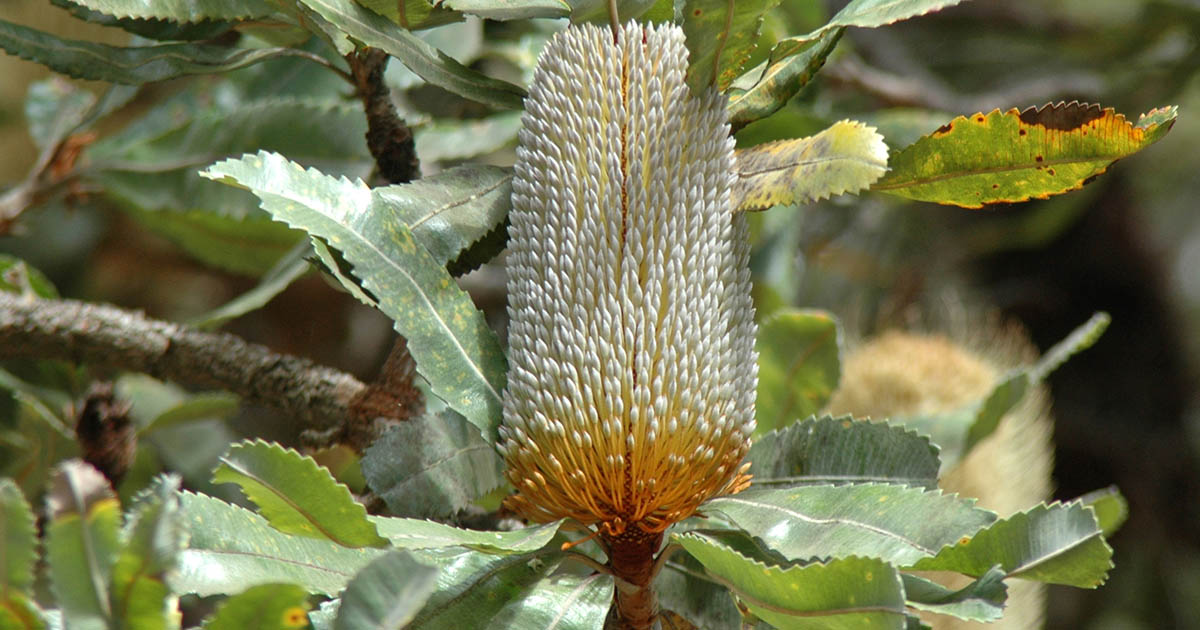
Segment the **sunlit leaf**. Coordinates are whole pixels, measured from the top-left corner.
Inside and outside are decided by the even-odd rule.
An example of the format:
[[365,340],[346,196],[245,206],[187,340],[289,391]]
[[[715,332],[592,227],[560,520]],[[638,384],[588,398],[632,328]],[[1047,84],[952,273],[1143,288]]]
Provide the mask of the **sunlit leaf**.
[[509,20],[535,18],[555,18],[568,16],[571,11],[571,4],[565,0],[435,0],[439,6],[488,19],[499,20]]
[[426,28],[461,20],[462,16],[442,8],[436,8],[427,0],[355,0],[361,5],[387,18],[406,29],[413,30],[421,28]]
[[41,298],[58,298],[57,290],[47,277],[38,270],[30,266],[23,260],[4,254],[0,254],[0,291]]
[[429,518],[446,516],[464,508],[479,497],[502,484],[504,464],[495,451],[494,445],[484,440],[476,429],[458,414],[448,410],[434,416],[426,416],[400,424],[374,442],[365,452],[362,462],[363,473],[373,491],[384,500],[394,515]]
[[1023,201],[1034,198],[1041,199],[1079,188],[1117,161],[1147,147],[1165,135],[1175,121],[1176,109],[1172,107],[1151,111],[1134,124],[1110,108],[1071,102],[1026,109],[959,117],[892,156],[890,172],[871,189],[917,200],[975,208],[991,203]]
[[767,117],[779,110],[806,85],[810,82],[823,65],[839,41],[844,29],[839,28],[830,30],[813,43],[804,44],[793,54],[763,62],[733,83],[728,91],[729,99],[727,110],[732,130],[736,132],[748,123]]
[[258,440],[236,444],[223,456],[213,476],[215,483],[236,483],[272,526],[285,533],[329,540],[346,547],[385,546],[388,542],[377,533],[362,504],[354,500],[347,487],[336,482],[327,470],[317,465],[312,458],[274,444]]
[[[847,4],[823,26],[805,35],[789,39],[803,41],[807,41],[817,38],[827,31],[840,27],[852,26],[865,28],[883,26],[959,4],[963,0],[853,0]],[[773,51],[772,58],[776,58]]]
[[1129,508],[1128,503],[1115,485],[1082,495],[1079,499],[1083,504],[1091,508],[1095,514],[1098,525],[1105,537],[1109,537],[1121,527],[1129,516]]
[[490,554],[507,555],[517,553],[528,553],[545,547],[555,535],[562,523],[558,521],[511,531],[486,531],[462,529],[434,521],[389,517],[372,517],[380,532],[397,548],[414,550],[448,547],[464,547]]
[[337,630],[358,630],[362,629],[399,630],[409,622],[421,608],[437,586],[438,568],[417,561],[406,551],[391,551],[375,560],[359,572],[349,584],[343,594],[333,627]]
[[256,630],[297,630],[307,627],[308,593],[296,584],[272,583],[253,586],[223,602],[212,617],[202,626],[206,630],[244,630],[252,628]]
[[779,0],[741,0],[737,2],[726,0],[690,0],[685,2],[682,11],[682,25],[689,53],[688,83],[694,91],[714,86],[722,90],[733,80],[757,45],[764,13],[779,4]]
[[312,169],[306,170],[278,155],[262,152],[235,160],[220,161],[203,173],[207,178],[228,180],[253,191],[275,218],[327,240],[351,262],[364,287],[379,299],[379,308],[395,322],[395,328],[406,338],[419,372],[430,382],[433,392],[480,429],[486,439],[495,440],[506,367],[499,341],[471,300],[413,236],[407,226],[393,215],[369,211],[372,192],[361,182],[327,176]]
[[756,438],[747,457],[751,464],[755,487],[793,486],[797,484],[887,482],[935,488],[939,468],[938,449],[927,437],[888,423],[825,416],[798,422]]
[[1007,577],[1018,577],[1031,580],[1093,589],[1104,582],[1112,565],[1112,550],[1105,541],[1094,513],[1079,501],[1066,504],[1044,504],[996,522],[954,546],[944,549],[934,557],[922,559],[913,564],[914,569],[955,571],[975,577],[983,576],[995,565],[1000,565]]
[[171,607],[174,600],[166,583],[166,574],[176,566],[178,555],[185,543],[178,498],[179,479],[175,477],[162,477],[136,500],[127,519],[125,542],[114,566],[110,599],[116,627],[143,630],[168,630],[170,618],[175,612]]
[[596,573],[586,577],[566,574],[547,577],[534,584],[528,593],[512,601],[498,612],[486,629],[491,630],[592,630],[603,627],[612,602],[613,580],[611,576]]
[[[231,30],[238,23],[231,21],[209,19],[198,22],[181,22],[173,20],[148,18],[123,18],[89,8],[79,1],[67,0],[50,0],[51,4],[65,9],[78,19],[94,24],[119,28],[139,36],[160,41],[188,41],[211,40]],[[139,2],[129,10],[136,11],[160,11],[166,6],[158,3],[152,4]],[[270,12],[270,8],[257,2],[237,3],[248,10],[258,7],[266,11],[265,16]],[[208,3],[205,7],[216,8],[215,3]],[[174,9],[192,10],[175,5]]]
[[286,254],[277,261],[263,276],[255,287],[213,310],[187,323],[191,326],[199,329],[214,328],[264,306],[281,293],[296,280],[309,271],[310,265],[306,258],[312,251],[307,241],[300,241]]
[[1001,618],[1007,598],[1007,587],[1002,580],[1005,576],[1004,570],[994,567],[986,573],[961,589],[952,590],[928,579],[906,573],[901,575],[905,588],[905,595],[909,605],[915,609],[947,615],[970,621],[991,622]]
[[686,553],[675,553],[668,561],[654,582],[661,607],[682,617],[697,628],[734,628],[739,626],[742,616],[728,588],[709,577],[700,562]]
[[4,551],[0,559],[0,594],[16,593],[30,595],[34,579],[34,566],[36,558],[37,539],[33,511],[13,479],[0,478],[0,543]]
[[464,628],[486,628],[493,618],[509,603],[526,595],[530,589],[558,566],[563,554],[556,550],[546,550],[533,554],[500,556],[451,548],[411,551],[420,562],[439,567],[438,585],[426,604],[406,628],[410,630],[460,630]]
[[831,315],[822,311],[790,309],[775,313],[760,326],[757,341],[759,376],[756,404],[756,432],[760,433],[784,427],[797,420],[812,415],[825,406],[838,383],[840,375],[839,325]]
[[872,128],[857,122],[843,120],[814,136],[799,139],[776,141],[737,151],[735,168],[737,179],[732,195],[734,206],[741,210],[763,209],[782,204],[805,203],[848,192],[853,193],[867,188],[888,170],[888,152],[882,137]]
[[72,628],[105,630],[113,624],[113,612],[110,605],[108,591],[112,578],[112,571],[120,550],[120,507],[107,479],[94,468],[79,460],[69,460],[56,467],[51,482],[52,486],[47,499],[48,523],[46,550],[52,589],[65,621]]

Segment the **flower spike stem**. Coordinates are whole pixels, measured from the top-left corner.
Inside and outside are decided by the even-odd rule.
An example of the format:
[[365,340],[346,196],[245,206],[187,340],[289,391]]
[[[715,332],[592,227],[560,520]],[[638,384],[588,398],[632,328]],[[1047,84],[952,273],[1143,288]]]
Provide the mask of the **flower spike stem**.
[[[607,630],[650,630],[654,628],[658,615],[657,597],[651,585],[654,575],[656,553],[661,545],[663,536],[660,532],[651,534],[632,527],[619,536],[613,537],[601,534],[609,549],[609,566],[613,574],[618,580],[618,588],[614,589],[614,606],[606,627]],[[621,585],[619,580],[624,580],[628,585]]]
[[608,9],[611,28],[614,44],[617,44],[619,40],[619,35],[621,27],[617,5],[617,0],[608,0]]

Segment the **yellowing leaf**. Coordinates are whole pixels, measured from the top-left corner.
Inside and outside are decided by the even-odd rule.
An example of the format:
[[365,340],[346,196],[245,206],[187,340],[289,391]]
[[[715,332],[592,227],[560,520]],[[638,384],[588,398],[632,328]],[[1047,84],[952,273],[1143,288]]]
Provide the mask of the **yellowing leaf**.
[[1158,140],[1171,128],[1176,116],[1176,107],[1159,108],[1142,116],[1136,125],[1111,109],[1072,101],[1019,111],[1014,109],[956,118],[893,156],[890,173],[872,189],[912,199],[979,209],[983,204],[1041,199],[1079,188],[1109,167],[1113,162],[1134,153]]
[[737,177],[733,193],[733,206],[739,210],[759,210],[782,204],[809,202],[835,195],[865,189],[882,176],[887,169],[887,146],[874,128],[855,121],[844,120],[811,137],[771,142],[737,152],[735,169]]

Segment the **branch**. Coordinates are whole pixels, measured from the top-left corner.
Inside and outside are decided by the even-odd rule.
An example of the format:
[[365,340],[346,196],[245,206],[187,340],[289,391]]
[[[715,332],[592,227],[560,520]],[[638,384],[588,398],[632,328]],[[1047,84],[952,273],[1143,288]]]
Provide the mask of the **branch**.
[[[271,407],[295,418],[308,428],[320,429],[336,427],[352,419],[377,416],[382,412],[379,404],[363,405],[371,388],[349,374],[297,357],[274,353],[264,346],[251,344],[232,334],[199,332],[182,325],[147,318],[142,314],[109,306],[69,300],[43,300],[0,292],[0,359],[21,358],[55,359],[145,373],[155,377],[203,387],[221,388],[240,395],[246,402]],[[403,421],[399,404],[391,415]]]
[[375,159],[381,176],[391,183],[405,183],[420,177],[420,167],[412,131],[398,115],[392,102],[390,92],[384,81],[384,73],[390,57],[380,49],[364,48],[346,56],[360,98],[363,102],[368,124],[366,137],[369,150]]

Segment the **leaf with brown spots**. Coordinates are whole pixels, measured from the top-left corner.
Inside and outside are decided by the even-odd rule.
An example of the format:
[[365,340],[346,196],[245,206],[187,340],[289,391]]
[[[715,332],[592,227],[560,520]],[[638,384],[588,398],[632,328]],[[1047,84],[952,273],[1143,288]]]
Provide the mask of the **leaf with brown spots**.
[[1178,112],[1174,106],[1156,109],[1141,116],[1135,125],[1112,109],[1072,101],[1022,110],[1013,109],[957,118],[892,156],[891,171],[871,189],[917,200],[975,208],[991,203],[1041,199],[1079,188],[1108,168],[1111,164],[1156,142],[1171,128]]
[[735,169],[737,177],[733,192],[733,205],[738,210],[759,210],[782,204],[803,203],[849,192],[857,192],[868,187],[887,171],[888,151],[883,139],[874,128],[855,121],[844,120],[811,137],[770,142],[737,152]]
[[689,53],[688,85],[695,91],[714,85],[723,90],[738,74],[758,43],[764,13],[778,4],[780,0],[691,0],[683,7],[682,24]]

